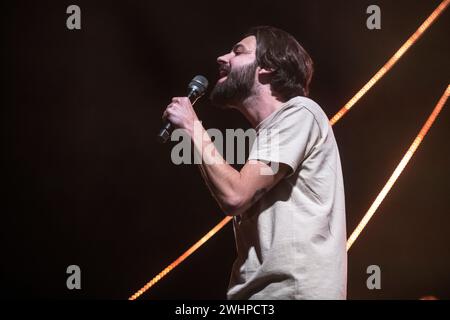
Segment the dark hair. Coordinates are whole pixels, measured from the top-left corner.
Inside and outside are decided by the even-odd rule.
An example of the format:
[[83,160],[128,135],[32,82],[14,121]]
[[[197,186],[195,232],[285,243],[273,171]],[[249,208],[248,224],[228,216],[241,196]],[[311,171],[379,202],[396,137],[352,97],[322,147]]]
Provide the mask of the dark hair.
[[276,93],[286,100],[299,95],[304,96],[308,96],[309,92],[309,86],[313,73],[313,61],[306,51],[297,41],[292,35],[280,29],[269,26],[258,26],[250,28],[245,37],[255,35],[257,44],[256,55],[256,63],[262,68],[273,70],[272,76],[270,80],[271,89]]

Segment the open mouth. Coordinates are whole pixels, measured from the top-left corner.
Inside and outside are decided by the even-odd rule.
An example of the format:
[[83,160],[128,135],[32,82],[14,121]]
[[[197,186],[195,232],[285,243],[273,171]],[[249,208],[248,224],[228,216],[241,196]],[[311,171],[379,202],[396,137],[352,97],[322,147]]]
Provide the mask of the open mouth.
[[223,78],[227,76],[229,72],[228,69],[229,68],[221,67],[219,70],[219,74],[220,78]]

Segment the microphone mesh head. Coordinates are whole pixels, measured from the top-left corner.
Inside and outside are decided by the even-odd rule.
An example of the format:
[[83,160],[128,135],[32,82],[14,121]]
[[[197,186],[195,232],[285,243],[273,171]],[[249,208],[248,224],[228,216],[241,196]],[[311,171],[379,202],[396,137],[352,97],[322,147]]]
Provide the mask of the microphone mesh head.
[[201,75],[198,75],[194,77],[189,84],[189,90],[191,90],[193,89],[197,91],[199,95],[203,95],[206,91],[208,86],[208,81],[205,77]]

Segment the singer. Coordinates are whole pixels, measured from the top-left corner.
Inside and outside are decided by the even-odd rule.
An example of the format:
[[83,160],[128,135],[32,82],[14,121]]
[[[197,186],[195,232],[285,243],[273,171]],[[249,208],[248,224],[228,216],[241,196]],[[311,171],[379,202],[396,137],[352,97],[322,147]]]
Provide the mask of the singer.
[[[225,213],[232,216],[237,250],[237,257],[233,265],[227,295],[228,299],[345,299],[347,266],[344,187],[339,152],[333,132],[326,115],[319,105],[307,96],[313,72],[312,59],[294,37],[282,30],[267,26],[259,26],[249,30],[230,52],[218,58],[219,78],[210,95],[211,102],[219,107],[236,109],[242,113],[256,131],[257,135],[245,164],[239,172],[224,161],[219,152],[202,152],[202,148],[211,147],[212,142],[204,128],[194,130],[194,124],[198,125],[198,118],[189,99],[185,97],[173,98],[164,113],[163,118],[171,122],[175,127],[184,129],[190,136],[195,147],[202,156],[201,173],[212,194]],[[259,134],[263,130],[277,136]],[[270,141],[279,141],[276,149]],[[273,174],[261,174],[270,170]]]

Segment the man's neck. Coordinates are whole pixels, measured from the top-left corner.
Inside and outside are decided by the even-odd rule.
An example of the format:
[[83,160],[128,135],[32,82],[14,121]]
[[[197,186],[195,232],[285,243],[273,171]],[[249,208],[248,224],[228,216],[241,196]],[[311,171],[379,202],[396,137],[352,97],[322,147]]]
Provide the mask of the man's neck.
[[238,109],[246,118],[251,124],[254,128],[271,114],[276,111],[281,107],[284,102],[279,100],[275,96],[268,94],[256,94],[246,99],[238,108]]

